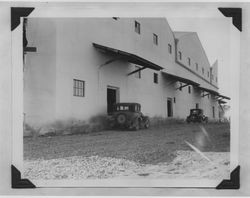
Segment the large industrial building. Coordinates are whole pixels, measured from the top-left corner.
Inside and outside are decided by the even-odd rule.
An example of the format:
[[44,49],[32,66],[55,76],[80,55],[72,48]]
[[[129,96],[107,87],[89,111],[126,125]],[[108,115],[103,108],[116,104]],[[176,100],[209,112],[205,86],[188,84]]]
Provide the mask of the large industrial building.
[[201,108],[210,120],[219,118],[219,111],[221,99],[229,99],[218,93],[218,84],[217,61],[211,66],[196,32],[173,32],[165,18],[112,18],[29,18],[24,21],[24,108],[25,122],[32,126],[41,126],[49,124],[57,120],[66,120],[70,119],[87,120],[93,116],[107,114],[111,109],[113,102],[137,102],[141,104],[142,112],[151,117],[157,116],[179,118],[186,118],[191,108]]

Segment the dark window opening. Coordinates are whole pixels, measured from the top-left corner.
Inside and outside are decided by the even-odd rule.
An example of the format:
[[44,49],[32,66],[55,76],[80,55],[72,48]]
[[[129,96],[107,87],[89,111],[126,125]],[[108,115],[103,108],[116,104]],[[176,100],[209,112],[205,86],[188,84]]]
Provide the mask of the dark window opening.
[[199,109],[199,103],[196,103],[196,107],[195,105],[196,109]]
[[188,93],[191,93],[191,86],[188,86]]
[[158,35],[154,34],[153,35],[153,43],[156,45],[158,45]]
[[202,74],[204,74],[204,68],[202,68]]
[[209,72],[208,70],[207,75],[209,78]]
[[176,103],[176,98],[174,96],[174,103]]
[[191,63],[191,60],[188,56],[188,64],[190,67]]
[[213,118],[215,118],[215,107],[213,106],[212,108]]
[[75,96],[84,97],[85,95],[85,81],[74,79],[73,94]]
[[156,73],[154,73],[154,83],[158,84],[158,74]]
[[198,71],[198,63],[196,63],[196,71]]
[[180,61],[182,58],[182,53],[180,51],[178,53]]
[[172,53],[172,48],[171,44],[168,44],[168,51],[171,55]]
[[141,33],[140,23],[136,21],[135,22],[135,32],[139,34]]
[[173,115],[173,111],[172,98],[168,98],[167,101],[167,115],[168,117],[172,117]]

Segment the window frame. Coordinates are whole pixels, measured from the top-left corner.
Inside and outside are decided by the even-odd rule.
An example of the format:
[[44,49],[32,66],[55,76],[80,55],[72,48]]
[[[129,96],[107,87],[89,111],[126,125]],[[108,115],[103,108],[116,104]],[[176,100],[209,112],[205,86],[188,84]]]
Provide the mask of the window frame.
[[168,44],[168,50],[169,54],[172,54],[172,45],[170,44]]
[[178,56],[179,60],[182,60],[182,52],[180,51],[178,51]]
[[153,43],[158,46],[158,35],[154,33],[153,34]]
[[200,71],[198,70],[199,68],[198,63],[194,63],[196,64],[196,71]]
[[85,97],[85,81],[77,79],[73,79],[73,96],[80,97]]
[[192,58],[188,57],[188,65],[191,66],[191,59]]
[[141,24],[137,21],[135,19],[134,23],[135,21],[134,25],[135,31],[137,34],[141,34]]
[[156,84],[158,84],[159,80],[158,77],[158,73],[155,73],[154,71],[153,76],[153,82]]

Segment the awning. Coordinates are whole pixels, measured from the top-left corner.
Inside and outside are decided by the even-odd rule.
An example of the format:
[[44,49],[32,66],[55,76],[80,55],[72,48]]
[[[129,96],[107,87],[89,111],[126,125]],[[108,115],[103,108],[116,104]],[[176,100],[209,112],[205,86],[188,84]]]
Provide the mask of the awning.
[[181,77],[171,74],[170,74],[166,72],[161,72],[168,77],[169,77],[176,80],[177,81],[188,84],[188,85],[199,86],[200,84],[189,79],[188,79]]
[[220,97],[224,99],[230,100],[230,97],[229,97],[219,94],[218,97]]
[[199,89],[202,89],[200,90],[205,91],[216,96],[220,95],[219,94],[218,92],[213,90],[202,87],[199,87]]
[[101,45],[94,43],[93,44],[94,47],[103,51],[108,54],[117,56],[131,63],[137,64],[154,70],[160,70],[164,68],[147,60],[134,54],[120,50],[116,49]]

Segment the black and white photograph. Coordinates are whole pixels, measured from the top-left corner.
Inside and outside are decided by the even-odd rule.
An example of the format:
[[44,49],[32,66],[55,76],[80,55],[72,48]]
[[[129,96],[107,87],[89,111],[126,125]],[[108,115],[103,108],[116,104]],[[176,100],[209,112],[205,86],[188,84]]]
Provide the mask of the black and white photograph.
[[15,110],[13,118],[13,140],[12,163],[21,173],[21,177],[28,180],[37,187],[196,187],[215,188],[224,180],[230,180],[230,174],[238,165],[238,151],[239,81],[239,68],[235,67],[239,62],[239,29],[232,23],[232,19],[227,17],[217,8],[192,5],[172,6],[165,3],[161,12],[144,13],[143,8],[136,13],[135,8],[131,11],[120,5],[114,13],[91,12],[92,8],[85,12],[84,6],[43,6],[31,6],[30,11],[20,19],[20,23],[12,30],[12,49],[13,103]]

